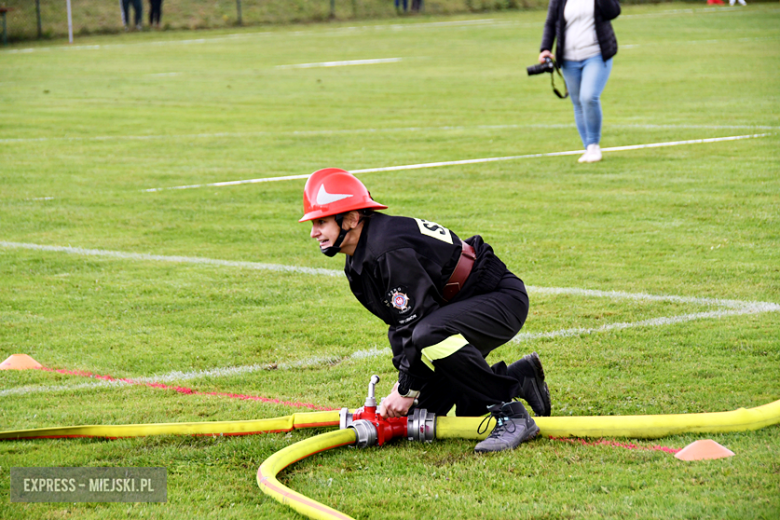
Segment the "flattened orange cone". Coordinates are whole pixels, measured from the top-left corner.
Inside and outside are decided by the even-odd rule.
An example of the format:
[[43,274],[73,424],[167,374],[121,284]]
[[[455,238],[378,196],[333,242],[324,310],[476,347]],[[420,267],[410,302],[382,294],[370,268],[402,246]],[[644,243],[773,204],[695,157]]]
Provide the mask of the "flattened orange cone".
[[696,441],[690,444],[677,453],[675,457],[681,460],[690,461],[725,458],[733,456],[736,454],[725,447],[710,439]]
[[0,364],[0,370],[21,370],[42,368],[42,365],[26,354],[13,354]]

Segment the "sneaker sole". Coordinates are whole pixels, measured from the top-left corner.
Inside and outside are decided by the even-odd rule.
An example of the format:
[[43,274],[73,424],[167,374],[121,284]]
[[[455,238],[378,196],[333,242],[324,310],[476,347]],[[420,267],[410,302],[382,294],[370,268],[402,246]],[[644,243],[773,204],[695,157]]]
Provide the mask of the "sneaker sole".
[[535,438],[540,432],[540,430],[538,426],[534,423],[533,428],[529,429],[529,435],[524,438],[521,442],[521,443],[526,442]]
[[539,416],[550,416],[551,412],[551,400],[548,386],[545,381],[545,374],[538,353],[534,352],[526,356],[531,361],[531,365],[534,371],[537,383],[542,383],[538,389],[544,403],[544,408],[543,413]]

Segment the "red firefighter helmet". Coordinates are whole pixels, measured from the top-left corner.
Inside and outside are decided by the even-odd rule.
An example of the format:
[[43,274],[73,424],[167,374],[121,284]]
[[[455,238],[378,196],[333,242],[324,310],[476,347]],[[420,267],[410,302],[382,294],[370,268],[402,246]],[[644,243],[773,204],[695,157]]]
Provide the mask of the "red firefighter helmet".
[[387,207],[373,200],[369,192],[362,182],[345,170],[337,168],[325,168],[312,173],[306,183],[303,196],[304,214],[299,223],[319,218],[336,215],[359,209],[387,209]]

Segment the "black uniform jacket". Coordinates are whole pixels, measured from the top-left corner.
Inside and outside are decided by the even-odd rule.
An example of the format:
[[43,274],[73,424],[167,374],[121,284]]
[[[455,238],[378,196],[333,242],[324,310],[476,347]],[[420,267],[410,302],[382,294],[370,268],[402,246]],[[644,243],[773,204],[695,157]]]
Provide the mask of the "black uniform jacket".
[[[388,335],[393,353],[394,366],[413,380],[426,379],[430,372],[420,360],[420,350],[430,345],[415,345],[411,337],[415,326],[422,319],[446,304],[442,296],[442,289],[449,279],[460,257],[462,247],[460,238],[449,230],[438,224],[421,219],[391,216],[375,212],[365,221],[362,233],[353,256],[347,256],[345,270],[353,295],[370,311],[389,325]],[[475,250],[477,258],[465,285],[450,303],[494,290],[508,269],[479,235],[466,240]]]
[[[617,54],[618,47],[616,37],[610,21],[618,16],[621,11],[619,0],[594,0],[595,4],[594,14],[596,34],[602,57],[605,62]],[[564,53],[565,33],[565,27],[564,10],[567,0],[550,0],[540,50],[552,50],[553,41],[557,38],[555,57],[557,63],[561,65],[565,59]]]

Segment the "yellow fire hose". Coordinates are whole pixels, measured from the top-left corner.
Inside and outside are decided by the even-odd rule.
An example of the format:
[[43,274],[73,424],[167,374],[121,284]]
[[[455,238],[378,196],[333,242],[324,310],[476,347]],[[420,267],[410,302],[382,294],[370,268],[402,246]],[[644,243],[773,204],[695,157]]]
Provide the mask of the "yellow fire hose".
[[168,423],[156,424],[115,425],[111,426],[92,425],[34,429],[0,432],[0,440],[43,438],[60,438],[93,437],[117,438],[175,434],[180,435],[246,435],[264,433],[288,432],[294,429],[335,426],[339,426],[339,412],[335,411],[298,413],[282,417],[267,419],[240,421]]
[[[729,412],[670,415],[641,416],[571,417],[538,417],[534,419],[539,427],[541,435],[557,437],[600,437],[604,436],[617,437],[654,438],[685,433],[717,433],[753,430],[780,423],[780,400],[749,410],[742,408]],[[307,517],[317,520],[353,520],[353,518],[302,495],[282,485],[275,477],[283,469],[301,459],[325,450],[356,443],[356,431],[349,428],[320,435],[292,445],[271,456],[260,466],[257,476],[258,485],[263,492]],[[436,418],[436,439],[483,439],[490,433],[477,434],[478,427],[483,418],[445,417]]]
[[[541,435],[556,437],[609,437],[654,438],[687,433],[721,433],[754,430],[780,423],[780,400],[755,408],[713,413],[639,416],[535,417]],[[286,432],[303,428],[339,426],[339,412],[335,411],[298,413],[282,417],[267,419],[240,421],[172,423],[101,426],[93,425],[19,430],[0,432],[0,440],[47,438],[93,437],[116,438],[174,434],[181,435],[245,435],[263,433]],[[476,434],[481,417],[449,417],[444,416],[436,418],[436,439],[484,439],[490,432]]]
[[[755,430],[780,423],[780,400],[755,408],[711,413],[644,416],[564,417],[535,417],[541,435],[557,437],[616,437],[653,438],[686,433],[720,433]],[[82,426],[23,430],[0,432],[0,439],[60,438],[65,437],[104,437],[113,438],[171,434],[200,435],[244,435],[258,433],[285,432],[300,428],[335,426],[339,424],[339,412],[323,412],[301,413],[273,419],[203,423],[175,423],[142,425]],[[304,496],[284,486],[275,478],[280,471],[299,460],[322,451],[356,443],[356,431],[350,428],[319,435],[284,448],[267,459],[258,469],[257,482],[262,491],[306,516],[318,520],[350,520],[350,517]],[[437,417],[436,422],[436,439],[483,439],[489,433],[477,434],[478,425],[482,418],[464,417]]]
[[275,478],[280,471],[299,460],[319,452],[346,445],[350,445],[356,442],[356,431],[349,428],[319,435],[291,445],[277,452],[263,462],[257,473],[257,482],[262,491],[276,500],[294,509],[303,515],[316,520],[355,520],[346,515],[296,492],[284,486]]
[[[740,408],[735,411],[692,414],[633,416],[546,417],[533,418],[540,429],[540,434],[549,437],[605,437],[656,438],[687,433],[720,433],[755,430],[780,423],[780,400],[765,405],[749,409]],[[484,439],[490,432],[477,435],[477,428],[483,418],[461,417],[445,417],[437,417],[436,432],[436,439]]]

